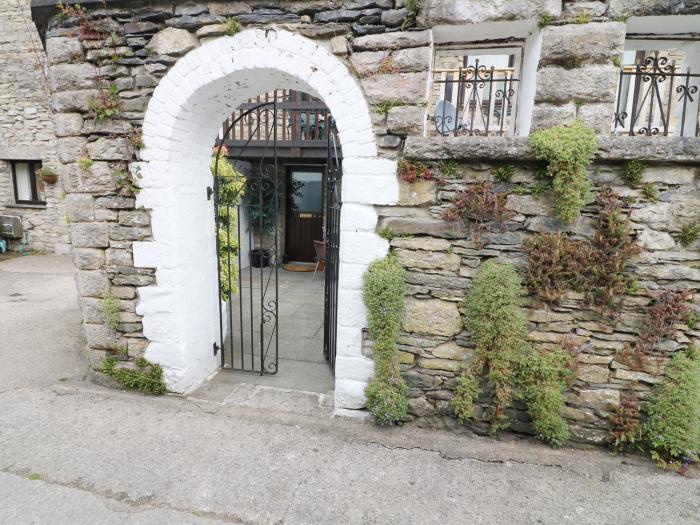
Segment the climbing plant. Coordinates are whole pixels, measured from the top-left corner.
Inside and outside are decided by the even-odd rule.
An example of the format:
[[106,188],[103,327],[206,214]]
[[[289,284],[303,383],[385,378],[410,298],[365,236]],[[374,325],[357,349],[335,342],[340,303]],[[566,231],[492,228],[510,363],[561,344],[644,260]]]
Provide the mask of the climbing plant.
[[527,327],[522,308],[524,301],[524,292],[519,276],[513,267],[489,261],[482,265],[464,302],[465,323],[475,346],[475,357],[469,366],[465,367],[457,381],[453,402],[453,407],[458,418],[464,422],[472,417],[474,402],[482,393],[485,386],[492,395],[495,405],[490,421],[492,432],[510,426],[505,416],[505,409],[511,406],[514,399],[520,399],[524,401],[532,418],[535,431],[540,437],[554,446],[560,446],[568,437],[568,428],[560,414],[564,402],[563,393],[569,374],[570,355],[562,348],[549,351],[534,349],[527,340]]
[[380,425],[392,424],[404,418],[408,409],[407,388],[400,374],[397,345],[397,341],[404,307],[404,297],[406,292],[405,271],[391,253],[386,258],[372,262],[363,277],[363,297],[368,313],[368,331],[373,343],[373,354],[375,365],[375,371],[365,391],[367,406],[376,423]]
[[665,381],[655,388],[646,408],[647,419],[644,425],[644,438],[653,458],[661,466],[684,472],[690,464],[699,460],[700,448],[700,351],[694,347],[675,353],[665,371]]
[[237,234],[237,217],[236,206],[243,195],[246,180],[225,157],[219,157],[217,173],[216,156],[212,156],[210,168],[213,174],[218,174],[218,204],[217,215],[219,250],[219,289],[221,300],[227,301],[230,293],[236,293],[236,285],[238,273],[237,260],[239,245]]
[[594,157],[597,147],[597,143],[595,131],[585,127],[579,120],[568,126],[556,126],[546,129],[536,131],[530,135],[529,142],[535,151],[537,157],[547,161],[547,172],[553,179],[553,188],[557,198],[556,211],[559,218],[566,223],[574,222],[579,216],[588,199],[591,186],[588,176],[587,169]]

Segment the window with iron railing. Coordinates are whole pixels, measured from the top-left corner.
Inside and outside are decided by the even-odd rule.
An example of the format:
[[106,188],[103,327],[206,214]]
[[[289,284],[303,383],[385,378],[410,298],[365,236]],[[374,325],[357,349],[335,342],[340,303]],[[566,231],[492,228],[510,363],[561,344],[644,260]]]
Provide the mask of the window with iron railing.
[[677,50],[657,50],[653,51],[633,50],[623,53],[613,127],[614,134],[652,136],[698,136],[700,131],[698,116],[698,98],[700,86],[700,74],[692,73],[689,67],[683,65],[687,56]]
[[470,135],[487,136],[505,136],[514,134],[517,114],[517,101],[519,90],[519,69],[521,52],[519,48],[479,48],[468,50],[437,50],[435,60],[435,66],[432,73],[432,86],[429,113],[430,125],[428,131],[428,136]]

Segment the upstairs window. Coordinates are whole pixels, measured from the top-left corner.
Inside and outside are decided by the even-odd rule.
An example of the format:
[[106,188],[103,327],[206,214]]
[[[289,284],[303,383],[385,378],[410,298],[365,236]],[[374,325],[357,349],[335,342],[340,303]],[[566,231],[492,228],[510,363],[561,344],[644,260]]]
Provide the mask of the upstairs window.
[[522,61],[522,48],[514,47],[477,47],[466,49],[442,47],[436,51],[432,80],[432,85],[428,113],[431,124],[428,131],[429,136],[467,135],[476,136],[500,136],[513,135],[515,131],[520,78],[519,73]]
[[44,188],[37,171],[41,168],[42,163],[39,161],[11,161],[11,165],[15,200],[17,204],[45,205]]
[[656,43],[640,40],[626,42],[626,50],[621,57],[621,67],[613,128],[615,134],[651,136],[698,136],[700,131],[698,117],[698,99],[700,95],[700,71],[692,72],[690,65],[697,59],[698,44],[690,45],[685,42],[675,46],[673,42],[663,41]]

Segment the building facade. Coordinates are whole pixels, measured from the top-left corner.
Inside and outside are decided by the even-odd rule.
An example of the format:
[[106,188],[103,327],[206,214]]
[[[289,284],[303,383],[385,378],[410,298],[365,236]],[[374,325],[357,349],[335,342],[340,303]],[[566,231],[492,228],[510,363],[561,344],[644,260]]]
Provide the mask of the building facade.
[[52,253],[69,253],[69,245],[61,183],[49,176],[44,181],[39,170],[43,167],[56,171],[59,163],[56,157],[55,139],[49,106],[49,89],[46,74],[46,56],[36,28],[32,22],[29,1],[8,2],[2,8],[3,17],[0,23],[0,109],[0,216],[5,216],[3,223],[11,223],[14,216],[22,227],[13,233],[0,233],[0,237],[6,241],[10,250],[37,251]]
[[[610,441],[609,420],[628,394],[641,401],[661,379],[668,357],[700,337],[694,323],[679,320],[657,345],[653,367],[634,365],[625,353],[644,329],[649,310],[666,290],[683,290],[696,312],[700,275],[699,239],[686,235],[700,220],[697,75],[700,7],[697,3],[534,0],[522,1],[426,0],[413,12],[400,0],[332,0],[301,2],[186,2],[130,1],[84,2],[84,10],[59,10],[52,1],[36,0],[32,15],[47,45],[54,125],[88,348],[95,368],[107,356],[118,356],[126,362],[140,356],[163,365],[170,389],[188,392],[216,370],[218,290],[213,203],[209,200],[211,147],[224,119],[249,98],[278,89],[292,89],[320,98],[336,121],[343,155],[337,318],[332,319],[336,331],[335,410],[344,415],[364,407],[364,389],[373,370],[362,292],[362,276],[370,262],[392,250],[407,272],[408,294],[400,341],[402,373],[410,389],[409,419],[422,426],[457,428],[450,401],[460,369],[474,354],[460,307],[476,271],[485,260],[494,259],[525,271],[529,262],[523,243],[541,233],[560,233],[569,239],[594,243],[602,207],[591,199],[574,222],[557,220],[555,194],[541,179],[543,165],[526,138],[532,131],[580,121],[596,131],[598,148],[588,174],[593,193],[616,192],[638,251],[623,268],[633,287],[618,293],[614,317],[601,312],[580,292],[562,288],[557,298],[527,297],[528,338],[537,346],[569,346],[577,361],[564,412],[575,440],[594,443]],[[504,206],[506,219],[446,220],[459,195],[479,188]],[[101,311],[107,297],[119,301],[118,323],[109,327]],[[515,429],[530,432],[527,414],[515,406]],[[486,402],[472,427],[484,428],[489,406]],[[638,161],[639,180],[630,183],[631,161]]]

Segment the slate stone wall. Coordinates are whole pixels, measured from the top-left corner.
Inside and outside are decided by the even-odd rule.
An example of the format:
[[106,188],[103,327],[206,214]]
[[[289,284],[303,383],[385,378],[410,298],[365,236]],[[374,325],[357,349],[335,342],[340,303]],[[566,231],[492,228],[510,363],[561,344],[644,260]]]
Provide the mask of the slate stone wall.
[[[88,345],[95,367],[107,354],[129,359],[142,354],[148,343],[142,334],[141,319],[135,312],[140,287],[155,283],[154,270],[133,267],[132,242],[151,239],[149,210],[136,209],[133,193],[118,187],[114,174],[132,155],[124,136],[140,127],[153,89],[176,61],[193,48],[225,32],[226,17],[233,16],[244,26],[282,27],[323,43],[354,72],[373,110],[373,125],[381,155],[438,165],[441,161],[458,161],[457,175],[441,188],[430,182],[403,183],[399,205],[379,207],[379,227],[412,237],[394,239],[391,244],[408,272],[409,296],[400,344],[403,373],[411,389],[410,418],[418,425],[458,428],[450,407],[454,377],[473,351],[460,314],[460,304],[481,261],[492,258],[521,267],[526,263],[520,248],[524,239],[538,231],[569,231],[573,236],[591,238],[596,209],[588,206],[579,222],[569,228],[554,219],[552,195],[538,192],[534,172],[539,167],[524,137],[422,138],[431,58],[431,25],[536,19],[548,14],[553,22],[544,29],[536,84],[533,129],[581,119],[599,132],[599,154],[589,173],[597,189],[607,185],[631,199],[627,209],[636,239],[644,249],[625,271],[639,281],[640,292],[625,297],[618,322],[611,323],[587,306],[580,294],[567,293],[558,304],[545,305],[530,299],[527,312],[531,341],[545,346],[559,344],[566,338],[578,349],[576,380],[567,394],[566,414],[576,440],[601,444],[609,438],[608,420],[628,386],[643,398],[662,375],[628,369],[617,357],[621,348],[634,339],[643,320],[643,309],[661,289],[688,289],[696,293],[700,286],[700,241],[683,248],[676,239],[681,227],[700,221],[698,139],[609,137],[618,71],[612,62],[623,48],[626,25],[616,18],[625,14],[694,14],[696,6],[668,7],[666,2],[562,2],[558,0],[498,1],[427,0],[415,26],[401,27],[409,15],[402,0],[328,0],[303,2],[200,2],[173,7],[171,2],[149,2],[148,8],[112,1],[107,10],[91,9],[89,14],[111,30],[110,41],[81,34],[74,22],[52,18],[47,34],[51,99],[63,178]],[[492,168],[506,163],[516,167],[512,183],[495,185],[514,215],[504,231],[492,231],[483,247],[475,245],[469,230],[456,229],[440,217],[455,191],[492,177]],[[96,96],[95,73],[118,90],[123,119],[96,122],[88,101]],[[649,202],[621,182],[624,159],[646,158],[645,181],[653,183],[661,196],[658,203]],[[109,292],[120,300],[120,324],[115,332],[104,325],[98,306]],[[700,338],[700,331],[678,324],[675,336],[664,344],[661,369],[668,354]],[[515,429],[529,432],[527,414],[517,410]],[[592,22],[581,24],[568,23],[581,12],[592,15]],[[91,166],[81,169],[77,161],[83,156],[94,160]],[[472,428],[485,430],[479,420]]]
[[23,249],[47,252],[67,253],[69,249],[61,184],[43,185],[46,206],[16,205],[12,177],[11,160],[43,160],[45,166],[56,166],[53,129],[48,103],[48,88],[44,70],[46,57],[36,30],[32,23],[28,0],[3,5],[0,24],[0,214],[21,216],[24,234],[21,239],[9,239],[9,248],[16,251],[29,236],[29,241]]

